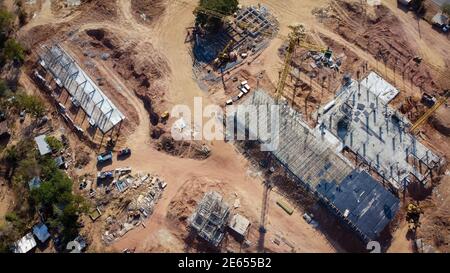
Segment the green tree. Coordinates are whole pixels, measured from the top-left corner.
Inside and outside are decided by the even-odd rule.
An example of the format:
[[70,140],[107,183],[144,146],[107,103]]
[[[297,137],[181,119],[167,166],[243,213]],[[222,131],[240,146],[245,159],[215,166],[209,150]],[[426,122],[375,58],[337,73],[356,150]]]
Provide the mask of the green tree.
[[20,107],[20,110],[24,110],[28,112],[35,117],[38,118],[43,116],[45,112],[45,106],[43,102],[39,97],[25,94],[23,93],[19,93],[21,94],[16,95],[16,102],[15,100],[16,107]]
[[3,49],[5,45],[6,40],[7,40],[11,33],[14,20],[14,15],[9,12],[3,9],[0,9],[0,49]]
[[3,53],[4,56],[7,60],[12,61],[16,61],[20,63],[24,63],[25,57],[24,49],[20,43],[15,40],[11,38],[7,40],[4,46]]
[[448,4],[444,4],[442,7],[442,12],[445,14],[450,16],[450,3],[446,3]]
[[10,91],[7,85],[4,80],[1,80],[0,78],[0,98],[5,97],[6,97],[6,96],[9,92]]
[[3,9],[0,9],[0,32],[4,33],[8,33],[11,30],[14,19],[14,18],[13,14]]
[[63,146],[62,142],[57,139],[56,137],[52,136],[47,136],[45,139],[45,140],[48,144],[52,150],[52,151],[59,152],[63,147]]
[[36,202],[48,207],[50,207],[54,204],[62,204],[69,203],[71,200],[66,193],[71,193],[72,187],[72,181],[62,172],[56,169],[54,173],[49,180],[43,182],[39,188],[33,190],[32,195]]
[[65,173],[58,169],[54,163],[50,163],[49,159],[44,159],[41,161],[42,167],[42,176],[45,180],[39,188],[33,190],[31,194],[35,203],[39,204],[44,208],[48,215],[50,225],[53,229],[57,229],[63,237],[63,241],[72,240],[79,231],[78,220],[80,215],[87,212],[89,207],[89,206],[82,196],[72,194],[72,188],[73,184],[70,178]]
[[12,223],[8,222],[7,221],[4,225],[0,226],[0,253],[4,253],[11,252],[11,247],[15,241],[16,241],[20,238],[21,234],[19,230]]
[[78,234],[79,230],[78,220],[81,213],[87,213],[89,208],[87,203],[84,198],[78,195],[71,195],[71,202],[66,205],[56,219],[56,223],[57,223],[62,227],[61,232],[63,236],[66,240],[70,240],[74,238]]
[[[199,11],[204,10],[208,11],[217,12],[223,15],[228,16],[232,14],[237,10],[238,6],[238,0],[200,0],[199,5]],[[221,19],[203,12],[197,12],[196,20],[196,24],[200,25],[212,31],[217,31],[222,25],[222,21]]]
[[18,166],[15,172],[15,176],[19,176],[22,178],[17,180],[27,183],[29,181],[34,177],[39,175],[40,173],[40,166],[38,162],[34,156],[29,156],[26,158],[21,160],[18,164]]
[[26,223],[14,212],[7,212],[5,216],[5,220],[9,222],[20,231],[24,230],[26,227]]
[[34,153],[35,149],[34,148],[34,143],[32,140],[28,139],[22,139],[15,145],[13,145],[7,148],[4,155],[4,161],[12,167],[15,168],[19,165],[20,161],[26,158],[27,158],[29,153]]

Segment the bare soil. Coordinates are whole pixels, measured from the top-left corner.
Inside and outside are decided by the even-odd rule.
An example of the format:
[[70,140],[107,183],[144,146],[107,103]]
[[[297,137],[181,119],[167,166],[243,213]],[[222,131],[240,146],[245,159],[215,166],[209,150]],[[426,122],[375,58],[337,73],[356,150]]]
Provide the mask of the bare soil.
[[165,10],[166,6],[163,0],[131,0],[131,7],[136,20],[145,24],[150,24],[157,20],[162,14]]
[[439,88],[436,77],[432,75],[432,73],[425,65],[417,65],[412,59],[418,55],[405,36],[404,31],[398,19],[386,6],[382,5],[371,7],[367,5],[363,7],[360,3],[343,1],[332,1],[330,7],[331,12],[324,22],[328,27],[348,41],[367,51],[378,60],[392,69],[396,71],[401,71],[402,76],[411,80],[413,84],[424,90],[433,90],[435,93]]
[[[90,251],[119,251],[136,248],[137,252],[166,252],[201,251],[205,249],[186,233],[186,218],[192,211],[204,192],[213,189],[220,191],[232,202],[239,197],[241,205],[238,210],[248,217],[252,223],[249,239],[254,245],[245,250],[231,238],[226,238],[225,245],[234,251],[317,252],[345,251],[335,239],[343,233],[330,233],[312,228],[302,219],[303,209],[296,207],[293,215],[289,216],[275,204],[277,200],[290,197],[282,194],[286,189],[280,188],[270,193],[266,237],[260,238],[258,230],[263,192],[263,177],[260,170],[231,145],[220,141],[208,143],[212,154],[204,160],[192,160],[186,152],[184,143],[174,154],[158,151],[158,143],[168,130],[166,125],[156,122],[162,112],[177,104],[192,105],[194,96],[202,96],[205,102],[221,103],[236,91],[231,75],[225,75],[225,85],[230,87],[224,91],[219,88],[208,95],[199,88],[192,71],[192,58],[189,53],[189,44],[185,44],[186,28],[193,26],[194,17],[192,11],[197,2],[193,0],[181,4],[177,1],[155,1],[165,7],[160,16],[152,16],[153,9],[148,11],[151,19],[144,22],[136,9],[144,1],[89,1],[77,8],[56,7],[51,4],[63,2],[44,0],[40,9],[19,34],[32,54],[40,44],[51,39],[64,42],[74,53],[75,57],[93,63],[98,74],[107,79],[112,89],[104,91],[124,110],[135,125],[124,131],[120,146],[130,147],[133,151],[131,157],[123,161],[114,161],[107,169],[130,166],[135,170],[145,170],[160,174],[168,184],[166,191],[145,226],[134,229],[110,247],[105,247],[100,240],[103,217],[93,224],[87,218],[85,232],[92,234]],[[280,23],[280,33],[286,35],[289,31],[288,26],[298,22],[305,23],[311,31],[317,31],[325,42],[335,48],[337,54],[345,53],[348,60],[348,70],[354,69],[350,61],[358,58],[382,74],[391,82],[402,78],[400,68],[418,51],[424,58],[424,64],[434,63],[440,68],[445,67],[445,56],[449,56],[446,42],[421,23],[421,35],[415,28],[414,19],[409,15],[397,10],[395,0],[386,1],[386,7],[375,8],[369,20],[370,29],[361,18],[361,10],[358,6],[342,4],[341,9],[320,24],[311,10],[327,5],[328,1],[262,0],[261,4],[266,5],[277,17]],[[235,71],[239,79],[248,78],[256,87],[258,76],[262,74],[259,84],[272,91],[277,80],[282,61],[277,53],[283,43],[282,39],[275,39],[256,61],[241,67],[248,72]],[[413,79],[414,85],[401,88],[410,96],[420,97],[420,90],[411,91],[416,84],[433,92],[436,77],[425,69],[436,69],[426,65],[415,66],[411,61],[406,67],[405,75]],[[426,141],[448,154],[448,139],[429,127],[424,127]],[[404,226],[400,225],[393,235],[391,248],[408,249],[409,242],[404,235]],[[80,172],[95,175],[98,170],[92,159]],[[309,101],[324,103],[331,93],[326,96],[313,93]],[[384,68],[376,59],[379,50],[383,53],[387,64]],[[443,227],[440,219],[430,219],[430,226]],[[241,5],[256,4],[255,0],[242,0]],[[95,52],[95,58],[84,56],[85,51]],[[311,84],[313,90],[320,90],[321,86],[317,82]],[[403,60],[403,64],[393,65],[395,57]],[[283,238],[283,243],[276,245],[274,238]],[[101,53],[109,53],[109,58],[101,59]],[[307,78],[301,80],[301,84],[309,85]],[[324,227],[333,227],[333,223],[324,223]],[[373,45],[367,44],[370,38],[374,40]],[[292,198],[298,198],[301,193],[295,193]],[[442,190],[442,198],[449,196]],[[435,241],[444,246],[439,237]],[[402,29],[406,30],[404,34],[397,35]],[[427,227],[425,215],[423,228]],[[26,88],[34,92],[39,92],[31,88]],[[315,206],[305,206],[310,210]],[[435,132],[429,136],[427,131]]]

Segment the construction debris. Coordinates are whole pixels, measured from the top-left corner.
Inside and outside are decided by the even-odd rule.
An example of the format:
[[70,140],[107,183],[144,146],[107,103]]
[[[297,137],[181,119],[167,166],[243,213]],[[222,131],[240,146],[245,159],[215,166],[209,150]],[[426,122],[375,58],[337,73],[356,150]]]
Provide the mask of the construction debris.
[[233,230],[236,234],[242,238],[245,238],[247,232],[250,225],[251,224],[249,220],[243,216],[239,214],[235,214],[232,218],[228,226],[229,226],[231,230]]
[[[161,197],[163,191],[167,185],[165,182],[158,177],[149,175],[149,174],[133,176],[129,174],[125,174],[124,176],[119,176],[115,182],[117,193],[129,199],[129,203],[117,214],[113,214],[106,218],[106,229],[102,236],[103,240],[106,244],[109,244],[137,226],[142,225],[145,227],[144,221],[152,215],[154,207]],[[118,206],[122,207],[124,204],[119,203]],[[119,173],[124,173],[122,169]],[[117,169],[114,173],[118,173]]]

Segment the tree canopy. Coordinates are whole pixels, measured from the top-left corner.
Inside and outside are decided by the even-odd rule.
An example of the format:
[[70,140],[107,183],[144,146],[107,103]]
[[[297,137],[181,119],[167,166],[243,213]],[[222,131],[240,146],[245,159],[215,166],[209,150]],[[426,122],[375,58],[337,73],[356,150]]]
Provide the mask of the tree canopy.
[[0,32],[4,33],[10,31],[14,18],[13,14],[3,9],[0,9]]
[[[203,10],[209,10],[218,12],[226,16],[233,14],[237,10],[238,6],[238,0],[200,0],[199,4],[199,8]],[[211,30],[216,30],[222,26],[222,20],[213,16],[200,12],[196,16],[196,23]]]
[[44,104],[42,100],[39,97],[35,96],[28,95],[24,93],[20,93],[16,95],[15,106],[19,108],[21,109],[19,110],[24,110],[32,115],[32,116],[37,117],[42,117],[44,114],[46,109]]
[[50,146],[51,150],[56,152],[60,151],[63,147],[63,146],[62,142],[57,139],[56,137],[52,136],[47,136],[45,139],[49,146]]
[[[87,212],[89,207],[84,198],[72,192],[73,183],[69,176],[58,168],[53,158],[49,155],[41,156],[36,150],[33,139],[22,139],[15,145],[10,147],[5,151],[3,160],[12,168],[12,179],[15,191],[19,199],[16,203],[17,206],[11,214],[7,217],[8,224],[4,229],[0,228],[0,236],[3,232],[4,237],[0,237],[0,251],[10,244],[12,240],[16,240],[18,235],[23,236],[23,232],[21,223],[30,223],[35,218],[35,208],[40,208],[40,210],[45,215],[46,221],[52,231],[56,231],[61,237],[63,243],[66,243],[78,235],[79,227],[78,222],[79,216],[83,213]],[[42,182],[39,187],[29,190],[28,183],[33,176],[39,176]]]
[[3,54],[6,59],[10,61],[16,61],[20,63],[23,63],[25,56],[24,49],[20,43],[19,43],[15,40],[11,38],[6,41],[6,42],[4,46]]
[[446,3],[448,4],[444,4],[442,7],[442,12],[450,16],[450,3]]
[[63,241],[71,240],[77,235],[78,229],[78,218],[80,214],[88,211],[88,205],[84,199],[80,196],[72,193],[72,181],[65,173],[58,169],[54,161],[49,157],[45,157],[40,160],[40,163],[42,168],[41,177],[43,180],[39,188],[32,190],[31,195],[35,203],[43,207],[48,217],[51,228],[56,229],[60,232],[63,237]]

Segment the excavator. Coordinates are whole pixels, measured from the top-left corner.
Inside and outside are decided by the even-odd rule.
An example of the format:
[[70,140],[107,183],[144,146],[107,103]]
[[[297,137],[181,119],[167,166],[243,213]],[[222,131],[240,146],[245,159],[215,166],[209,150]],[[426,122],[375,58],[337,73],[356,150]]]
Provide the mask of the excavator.
[[218,55],[216,59],[214,60],[213,65],[217,68],[221,67],[224,64],[228,62],[232,59],[232,57],[229,52],[229,51],[232,47],[234,44],[234,40],[230,40],[224,48]]

